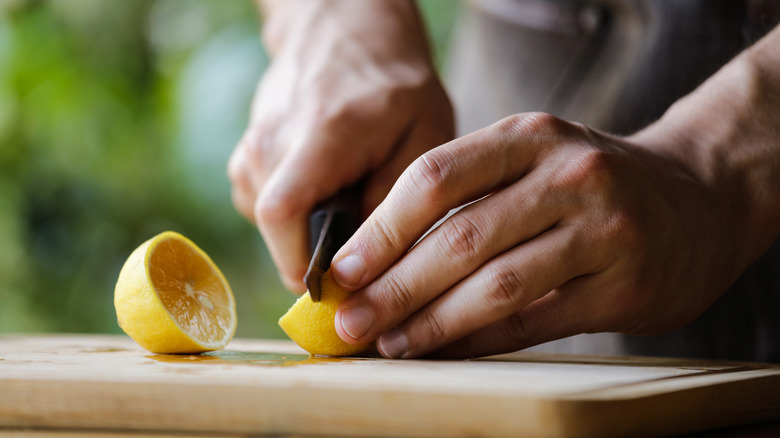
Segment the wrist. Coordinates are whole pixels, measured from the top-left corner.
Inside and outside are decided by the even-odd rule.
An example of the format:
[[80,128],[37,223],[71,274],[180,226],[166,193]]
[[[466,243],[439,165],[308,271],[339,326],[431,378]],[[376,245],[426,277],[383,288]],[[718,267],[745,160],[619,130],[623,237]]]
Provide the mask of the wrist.
[[733,216],[735,225],[733,231],[739,242],[739,265],[743,269],[762,255],[780,234],[780,55],[776,49],[780,35],[778,28],[763,40],[737,57],[692,93],[674,104],[659,121],[629,139],[680,163],[718,199],[722,211],[713,213]]
[[341,39],[359,42],[380,56],[411,59],[415,57],[426,62],[431,60],[425,31],[416,5],[411,0],[386,0],[378,1],[344,0],[257,0],[264,16],[263,41],[270,55],[274,57],[287,47],[316,46],[322,42]]

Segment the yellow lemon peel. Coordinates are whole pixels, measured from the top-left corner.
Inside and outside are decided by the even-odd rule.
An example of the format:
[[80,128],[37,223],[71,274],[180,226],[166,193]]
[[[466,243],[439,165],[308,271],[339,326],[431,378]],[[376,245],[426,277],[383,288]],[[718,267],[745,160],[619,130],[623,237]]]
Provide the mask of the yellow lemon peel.
[[222,349],[229,343],[235,332],[237,321],[234,296],[224,276],[208,255],[187,238],[176,232],[166,231],[151,238],[134,250],[123,266],[116,285],[114,299],[118,322],[123,331],[148,351],[155,353],[195,353]]
[[368,352],[372,348],[372,344],[352,345],[344,342],[338,335],[335,329],[334,320],[337,308],[351,293],[339,287],[332,279],[329,271],[322,276],[322,294],[320,302],[313,302],[308,291],[301,296],[287,312],[279,320],[279,326],[284,330],[286,334],[302,348],[313,355],[342,356],[353,356]]

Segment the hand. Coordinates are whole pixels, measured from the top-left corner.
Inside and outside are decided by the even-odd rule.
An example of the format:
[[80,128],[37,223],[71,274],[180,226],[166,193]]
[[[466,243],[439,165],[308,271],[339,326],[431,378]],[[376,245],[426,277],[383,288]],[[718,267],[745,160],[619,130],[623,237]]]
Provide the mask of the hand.
[[[670,155],[543,114],[520,114],[425,153],[406,170],[383,202],[334,258],[333,276],[341,285],[357,291],[341,305],[334,321],[339,336],[348,343],[362,343],[378,339],[378,349],[383,356],[409,358],[436,352],[443,356],[467,357],[507,352],[580,333],[609,331],[636,334],[654,334],[675,329],[693,320],[727,289],[748,262],[738,258],[737,205],[727,202],[681,161]],[[469,203],[418,242],[421,236],[452,208]]]
[[361,2],[304,2],[286,1],[274,3],[268,14],[264,36],[274,60],[262,79],[254,99],[249,126],[232,155],[228,167],[234,204],[239,211],[258,226],[287,288],[301,293],[306,289],[302,281],[309,260],[307,219],[315,204],[366,176],[363,206],[364,218],[379,204],[402,171],[422,153],[451,139],[454,131],[452,108],[434,69],[417,12],[409,1]]

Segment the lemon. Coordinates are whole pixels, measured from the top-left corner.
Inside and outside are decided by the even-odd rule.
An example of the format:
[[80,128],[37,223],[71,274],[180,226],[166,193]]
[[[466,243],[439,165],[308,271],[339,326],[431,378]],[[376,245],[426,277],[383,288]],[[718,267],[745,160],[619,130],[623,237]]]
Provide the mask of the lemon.
[[211,259],[190,240],[178,233],[167,231],[153,237],[134,250],[122,268],[116,285],[114,300],[119,326],[142,347],[153,353],[193,353],[223,349],[232,338],[235,332],[237,321],[233,294],[223,275]]
[[332,279],[329,271],[322,276],[322,293],[320,302],[313,302],[308,291],[301,296],[287,312],[279,320],[278,324],[292,340],[296,342],[299,346],[313,355],[342,356],[352,356],[367,352],[371,348],[371,344],[351,345],[341,340],[335,329],[334,320],[337,308],[351,293],[339,287]]

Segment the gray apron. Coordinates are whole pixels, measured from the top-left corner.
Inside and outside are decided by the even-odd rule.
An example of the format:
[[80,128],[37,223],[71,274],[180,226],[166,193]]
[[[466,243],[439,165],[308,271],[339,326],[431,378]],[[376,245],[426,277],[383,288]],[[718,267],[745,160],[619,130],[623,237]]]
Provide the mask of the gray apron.
[[[542,111],[618,134],[629,134],[658,119],[673,102],[693,90],[748,45],[756,41],[780,21],[780,1],[762,0],[484,0],[467,3],[455,28],[446,79],[455,105],[458,128],[461,135],[488,125],[508,115],[528,111]],[[608,333],[577,336],[539,346],[534,350],[570,353],[625,354],[780,362],[780,239],[765,256],[749,268],[731,289],[693,323],[666,335],[642,337]]]

